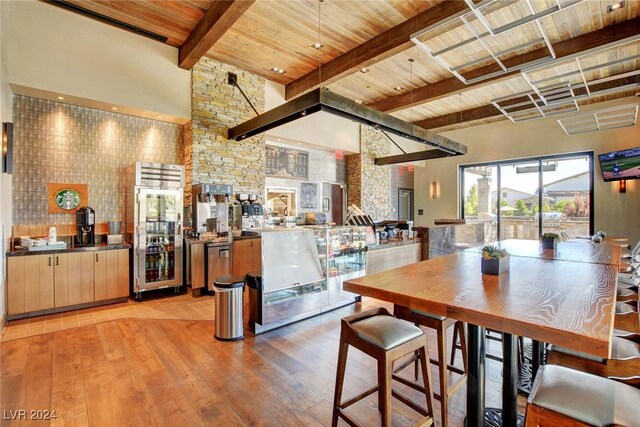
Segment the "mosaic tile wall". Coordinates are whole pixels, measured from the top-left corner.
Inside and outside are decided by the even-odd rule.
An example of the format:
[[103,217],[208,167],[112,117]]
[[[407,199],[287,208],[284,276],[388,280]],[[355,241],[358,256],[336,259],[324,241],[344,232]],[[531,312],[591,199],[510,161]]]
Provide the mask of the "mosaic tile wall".
[[14,96],[14,127],[13,224],[30,224],[75,223],[75,217],[70,214],[48,214],[47,203],[47,183],[79,183],[88,185],[89,193],[88,205],[95,209],[97,222],[124,220],[126,181],[124,169],[137,160],[176,164],[183,164],[182,135],[182,126],[164,122],[22,96]]
[[[266,144],[276,146],[294,149],[309,152],[309,180],[289,179],[283,178],[265,177],[266,187],[279,187],[296,188],[298,200],[296,202],[298,209],[297,213],[320,211],[320,200],[322,188],[321,181],[346,184],[346,161],[336,159],[334,152],[320,150],[269,141]],[[318,185],[318,205],[314,208],[301,208],[299,198],[301,194],[300,189],[300,184],[304,182],[314,183]]]

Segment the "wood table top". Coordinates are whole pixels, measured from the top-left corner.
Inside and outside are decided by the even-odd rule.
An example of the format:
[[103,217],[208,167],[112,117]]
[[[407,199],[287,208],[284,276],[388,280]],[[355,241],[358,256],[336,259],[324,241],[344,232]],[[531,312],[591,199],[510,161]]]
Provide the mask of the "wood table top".
[[342,285],[348,291],[473,324],[554,344],[602,357],[610,357],[616,295],[617,267],[612,265],[529,257],[511,256],[511,270],[498,276],[483,275],[480,270],[480,257],[478,253],[465,251],[346,281]]
[[[621,257],[621,248],[618,246],[604,245],[587,240],[579,240],[563,242],[557,242],[557,249],[543,249],[539,240],[532,240],[509,239],[493,243],[493,244],[502,249],[507,250],[511,255],[516,256],[540,258],[590,263],[619,265]],[[481,245],[467,249],[465,251],[480,253],[482,249]]]

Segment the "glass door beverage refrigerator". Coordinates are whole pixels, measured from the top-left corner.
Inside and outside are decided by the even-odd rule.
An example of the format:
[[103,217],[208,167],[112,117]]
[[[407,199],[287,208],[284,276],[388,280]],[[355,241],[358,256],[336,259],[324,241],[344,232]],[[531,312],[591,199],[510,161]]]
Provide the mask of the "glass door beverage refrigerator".
[[173,286],[177,292],[182,283],[182,258],[183,242],[182,238],[184,171],[184,166],[144,162],[137,162],[130,166],[127,176],[130,182],[127,198],[127,225],[126,229],[127,239],[133,246],[133,256],[132,291],[137,299],[141,298],[141,292]]

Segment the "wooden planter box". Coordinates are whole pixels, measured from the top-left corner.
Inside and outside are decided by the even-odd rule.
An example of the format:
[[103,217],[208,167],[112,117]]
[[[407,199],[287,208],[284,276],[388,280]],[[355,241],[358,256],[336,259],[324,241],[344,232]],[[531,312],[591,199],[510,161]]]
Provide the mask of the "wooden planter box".
[[508,255],[501,259],[489,259],[481,258],[481,271],[483,274],[498,275],[504,272],[509,271],[510,267],[510,256]]
[[545,249],[556,249],[557,243],[557,239],[548,239],[542,238],[541,240],[542,248]]

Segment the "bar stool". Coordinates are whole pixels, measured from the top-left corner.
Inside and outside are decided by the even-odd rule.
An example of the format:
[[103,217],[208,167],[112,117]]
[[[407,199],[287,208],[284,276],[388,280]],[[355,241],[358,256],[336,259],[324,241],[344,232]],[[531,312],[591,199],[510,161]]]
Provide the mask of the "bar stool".
[[[438,360],[429,358],[431,363],[438,366],[439,372],[440,393],[434,393],[434,398],[440,401],[441,411],[441,423],[442,427],[448,426],[448,399],[466,382],[467,362],[467,358],[466,337],[464,329],[464,323],[453,319],[417,310],[412,310],[406,307],[394,305],[394,315],[401,319],[409,321],[415,324],[436,330],[437,336]],[[450,326],[454,326],[457,334],[460,338],[462,356],[464,369],[462,370],[452,365],[455,358],[456,340],[452,345],[452,363],[447,365],[446,331]],[[458,381],[448,386],[448,370],[463,376]],[[404,363],[398,370],[402,369],[413,361],[410,359]]]
[[570,426],[609,426],[613,425],[628,426],[638,425],[638,402],[640,402],[640,390],[620,382],[567,368],[554,365],[546,365],[540,367],[527,403],[525,427],[572,425]]
[[548,364],[558,365],[605,377],[629,377],[640,374],[640,335],[636,334],[628,334],[623,336],[613,336],[612,345],[612,351],[610,359],[601,358],[559,346],[551,345],[548,352],[547,359]]
[[627,331],[627,332],[640,334],[640,314],[638,310],[638,306],[640,303],[637,301],[616,302],[614,321],[614,328],[618,330]]
[[[409,407],[426,417],[421,423],[426,426],[433,425],[433,409],[431,383],[431,378],[427,362],[427,343],[426,336],[422,330],[409,323],[394,317],[384,308],[376,308],[341,319],[341,329],[332,420],[332,426],[336,426],[340,416],[350,425],[355,426],[359,425],[345,413],[344,409],[377,391],[379,409],[381,413],[383,426],[390,426],[392,418],[391,407],[391,397],[393,396]],[[349,345],[354,347],[377,360],[378,384],[343,402],[342,395]],[[423,384],[410,383],[410,387],[425,393],[427,410],[392,389],[392,379],[398,379],[393,373],[393,362],[413,352],[418,352],[423,378]]]

